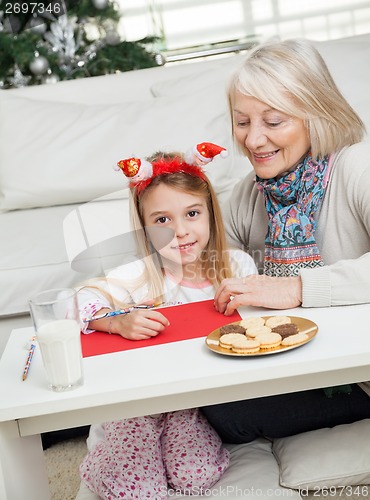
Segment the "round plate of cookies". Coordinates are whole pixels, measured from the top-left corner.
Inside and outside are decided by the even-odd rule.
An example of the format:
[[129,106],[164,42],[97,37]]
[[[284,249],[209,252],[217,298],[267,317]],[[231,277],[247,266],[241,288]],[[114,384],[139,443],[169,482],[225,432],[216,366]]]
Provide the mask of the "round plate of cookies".
[[312,340],[318,332],[318,326],[312,321],[301,317],[277,315],[275,316],[250,317],[223,326],[210,333],[206,338],[206,344],[211,350],[220,354],[232,356],[257,356],[273,354],[293,349],[301,346]]

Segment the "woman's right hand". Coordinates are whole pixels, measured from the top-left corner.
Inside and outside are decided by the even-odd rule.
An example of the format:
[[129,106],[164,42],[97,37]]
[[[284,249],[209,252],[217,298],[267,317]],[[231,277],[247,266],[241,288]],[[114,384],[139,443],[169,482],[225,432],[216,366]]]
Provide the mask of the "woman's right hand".
[[149,309],[145,309],[141,310],[134,310],[127,314],[115,316],[106,319],[109,321],[107,331],[110,333],[118,334],[127,339],[132,340],[142,340],[157,336],[161,332],[170,325],[168,319],[158,311]]
[[215,307],[217,311],[227,316],[231,315],[236,309],[242,306],[251,306],[268,308],[273,309],[290,309],[300,306],[302,302],[302,283],[300,277],[272,277],[264,275],[251,275],[241,279],[224,279],[215,294]]

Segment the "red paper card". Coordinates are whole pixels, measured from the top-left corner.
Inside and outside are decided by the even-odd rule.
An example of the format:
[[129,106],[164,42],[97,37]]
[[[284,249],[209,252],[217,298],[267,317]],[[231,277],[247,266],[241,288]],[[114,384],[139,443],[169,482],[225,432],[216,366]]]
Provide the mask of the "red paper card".
[[105,332],[95,332],[88,334],[81,334],[82,349],[83,357],[87,357],[138,348],[157,345],[195,338],[204,337],[217,328],[227,324],[242,319],[237,311],[231,316],[225,316],[216,311],[213,304],[213,299],[204,301],[174,306],[160,308],[159,310],[169,321],[171,325],[155,337],[145,340],[128,340],[118,335],[110,335]]

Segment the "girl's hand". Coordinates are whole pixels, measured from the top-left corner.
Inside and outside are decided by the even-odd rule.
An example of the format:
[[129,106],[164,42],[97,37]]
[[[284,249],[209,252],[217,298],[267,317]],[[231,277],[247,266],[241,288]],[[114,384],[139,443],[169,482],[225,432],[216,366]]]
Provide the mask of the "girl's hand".
[[127,339],[134,340],[141,340],[156,336],[168,326],[169,326],[169,322],[164,315],[157,311],[148,309],[149,310],[135,310],[125,315],[115,316],[109,319],[109,327],[108,332],[118,334]]
[[300,277],[271,277],[263,275],[251,275],[241,279],[227,279],[223,280],[215,295],[215,307],[217,311],[223,313],[227,316],[231,315],[236,309],[242,306],[250,306],[263,307],[273,309],[288,309],[298,307],[302,302],[302,285]]

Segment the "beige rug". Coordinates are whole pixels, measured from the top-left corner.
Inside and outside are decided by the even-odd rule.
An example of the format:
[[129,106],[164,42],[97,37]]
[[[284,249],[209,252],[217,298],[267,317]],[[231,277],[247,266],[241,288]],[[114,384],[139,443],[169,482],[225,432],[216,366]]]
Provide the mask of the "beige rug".
[[[85,437],[63,441],[54,445],[44,451],[49,478],[51,496],[51,500],[75,500],[80,484],[78,468],[87,451]],[[306,496],[302,497],[312,500],[318,499],[335,500],[355,500],[370,499],[370,486],[353,490],[353,495],[350,494],[350,490],[335,493],[332,491],[323,492],[320,494],[317,492],[311,492]]]
[[86,437],[82,437],[64,441],[53,445],[44,451],[49,479],[50,490],[51,496],[51,500],[75,500],[80,485],[79,470],[79,466],[87,452],[86,441]]

